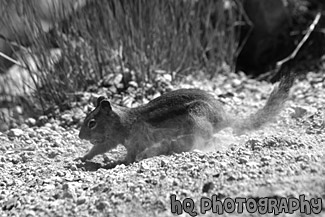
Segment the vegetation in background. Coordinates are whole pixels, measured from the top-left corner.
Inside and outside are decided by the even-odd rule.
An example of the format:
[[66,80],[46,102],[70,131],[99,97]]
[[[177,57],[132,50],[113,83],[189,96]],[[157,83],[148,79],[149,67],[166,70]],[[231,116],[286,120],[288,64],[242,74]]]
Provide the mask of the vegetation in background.
[[[69,19],[59,24],[48,34],[33,34],[40,31],[41,27],[33,10],[25,1],[20,2],[23,6],[23,16],[27,16],[33,33],[27,34],[33,44],[28,51],[37,59],[37,70],[40,75],[36,82],[37,97],[42,102],[43,110],[56,105],[61,106],[67,102],[69,94],[85,90],[91,85],[95,86],[106,77],[113,74],[125,74],[131,72],[140,88],[145,82],[154,82],[158,71],[171,74],[173,77],[190,73],[195,73],[200,69],[212,76],[227,67],[233,67],[237,54],[238,28],[242,23],[242,9],[239,2],[224,0],[184,0],[180,1],[168,0],[164,1],[156,0],[139,0],[135,1],[121,0],[106,1],[102,0],[92,0],[81,10],[72,15]],[[49,49],[54,46],[62,50],[62,59],[53,67],[48,63]]]
[[[311,24],[315,18],[317,13],[321,12],[322,16],[321,16],[320,20],[315,29],[311,34],[304,46],[301,52],[299,52],[297,60],[297,64],[299,64],[299,71],[313,70],[309,68],[312,66],[313,68],[318,67],[319,59],[324,55],[325,51],[325,34],[324,36],[325,24],[324,14],[325,5],[324,1],[320,0],[288,0],[288,8],[292,17],[293,27],[291,34],[292,37],[295,41],[296,46],[304,36],[306,34],[306,30]],[[315,64],[311,64],[312,61]]]

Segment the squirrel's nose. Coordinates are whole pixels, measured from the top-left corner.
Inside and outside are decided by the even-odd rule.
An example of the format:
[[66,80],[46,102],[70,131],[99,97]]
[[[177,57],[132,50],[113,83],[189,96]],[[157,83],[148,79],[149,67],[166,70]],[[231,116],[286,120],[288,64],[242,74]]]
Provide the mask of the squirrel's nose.
[[81,139],[85,139],[85,134],[82,129],[81,129],[78,135],[79,138]]

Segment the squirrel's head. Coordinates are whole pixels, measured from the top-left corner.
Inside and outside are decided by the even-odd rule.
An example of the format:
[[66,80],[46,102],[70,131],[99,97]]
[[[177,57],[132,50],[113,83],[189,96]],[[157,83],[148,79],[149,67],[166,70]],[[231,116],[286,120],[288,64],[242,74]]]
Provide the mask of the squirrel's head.
[[109,147],[106,148],[114,148],[119,139],[119,133],[121,124],[120,121],[120,117],[114,112],[112,107],[110,103],[106,97],[100,96],[97,100],[97,104],[96,108],[87,115],[81,128],[79,134],[79,138],[87,140],[94,144],[99,144],[106,143],[104,144]]

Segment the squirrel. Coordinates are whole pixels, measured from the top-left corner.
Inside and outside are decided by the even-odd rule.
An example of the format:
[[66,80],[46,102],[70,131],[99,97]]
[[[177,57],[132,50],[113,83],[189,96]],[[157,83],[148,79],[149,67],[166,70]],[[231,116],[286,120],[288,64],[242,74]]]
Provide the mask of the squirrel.
[[294,82],[294,76],[290,72],[281,78],[278,86],[275,86],[266,103],[261,109],[245,118],[234,117],[226,113],[221,103],[210,94],[205,91],[198,89],[180,89],[166,93],[144,105],[134,108],[129,108],[111,104],[108,99],[102,96],[98,97],[96,108],[87,115],[82,126],[78,138],[90,141],[93,145],[92,149],[83,157],[77,158],[83,161],[90,160],[95,156],[106,152],[114,148],[119,144],[124,145],[127,151],[125,160],[125,164],[129,164],[140,160],[158,155],[184,152],[191,150],[195,143],[195,138],[201,138],[207,141],[212,138],[213,134],[227,127],[231,127],[236,134],[242,134],[243,132],[257,129],[273,119],[281,110],[288,97],[290,89]]

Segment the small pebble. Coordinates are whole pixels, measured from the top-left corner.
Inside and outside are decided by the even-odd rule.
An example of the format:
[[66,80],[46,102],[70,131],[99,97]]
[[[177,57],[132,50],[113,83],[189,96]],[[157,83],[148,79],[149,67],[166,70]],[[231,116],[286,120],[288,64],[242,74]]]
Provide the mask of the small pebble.
[[86,197],[79,197],[77,200],[77,205],[80,205],[85,203],[86,201]]
[[56,175],[60,177],[66,176],[64,175],[66,174],[62,171],[57,171]]
[[261,158],[261,161],[265,162],[270,161],[271,161],[271,157],[269,156],[265,156]]
[[109,206],[108,202],[104,201],[101,201],[96,204],[96,208],[101,211],[105,209],[105,208]]
[[61,147],[62,140],[60,139],[55,139],[55,141],[54,141],[52,146],[55,147]]
[[24,131],[20,129],[14,128],[12,129],[10,129],[9,133],[8,131],[8,136],[11,137],[19,137],[23,135],[24,133]]
[[168,163],[168,161],[167,161],[163,159],[162,159],[160,163],[160,166],[163,167],[167,165]]
[[52,124],[50,123],[46,123],[44,126],[48,128],[52,128]]
[[49,159],[50,158],[54,158],[60,154],[58,152],[53,150],[52,152],[51,150],[48,154]]
[[11,186],[14,185],[14,181],[11,179],[6,179],[4,180],[7,186]]
[[248,158],[246,157],[240,157],[239,159],[239,163],[242,164],[246,164],[248,162]]
[[150,168],[148,164],[144,162],[141,162],[140,165],[138,172],[143,172],[149,170],[150,170]]
[[259,163],[254,161],[249,161],[251,162],[247,162],[246,165],[252,167],[256,167],[260,164]]
[[77,166],[73,164],[73,165],[70,166],[70,169],[73,171],[77,171],[78,170]]
[[63,199],[69,198],[73,199],[74,198],[74,194],[72,192],[68,191],[66,192],[64,192],[62,196]]
[[25,123],[29,125],[31,127],[35,126],[36,124],[36,120],[33,118],[29,118],[27,119],[26,119]]
[[213,182],[208,182],[204,184],[202,188],[202,192],[204,193],[208,193],[210,191],[214,188],[214,186]]

